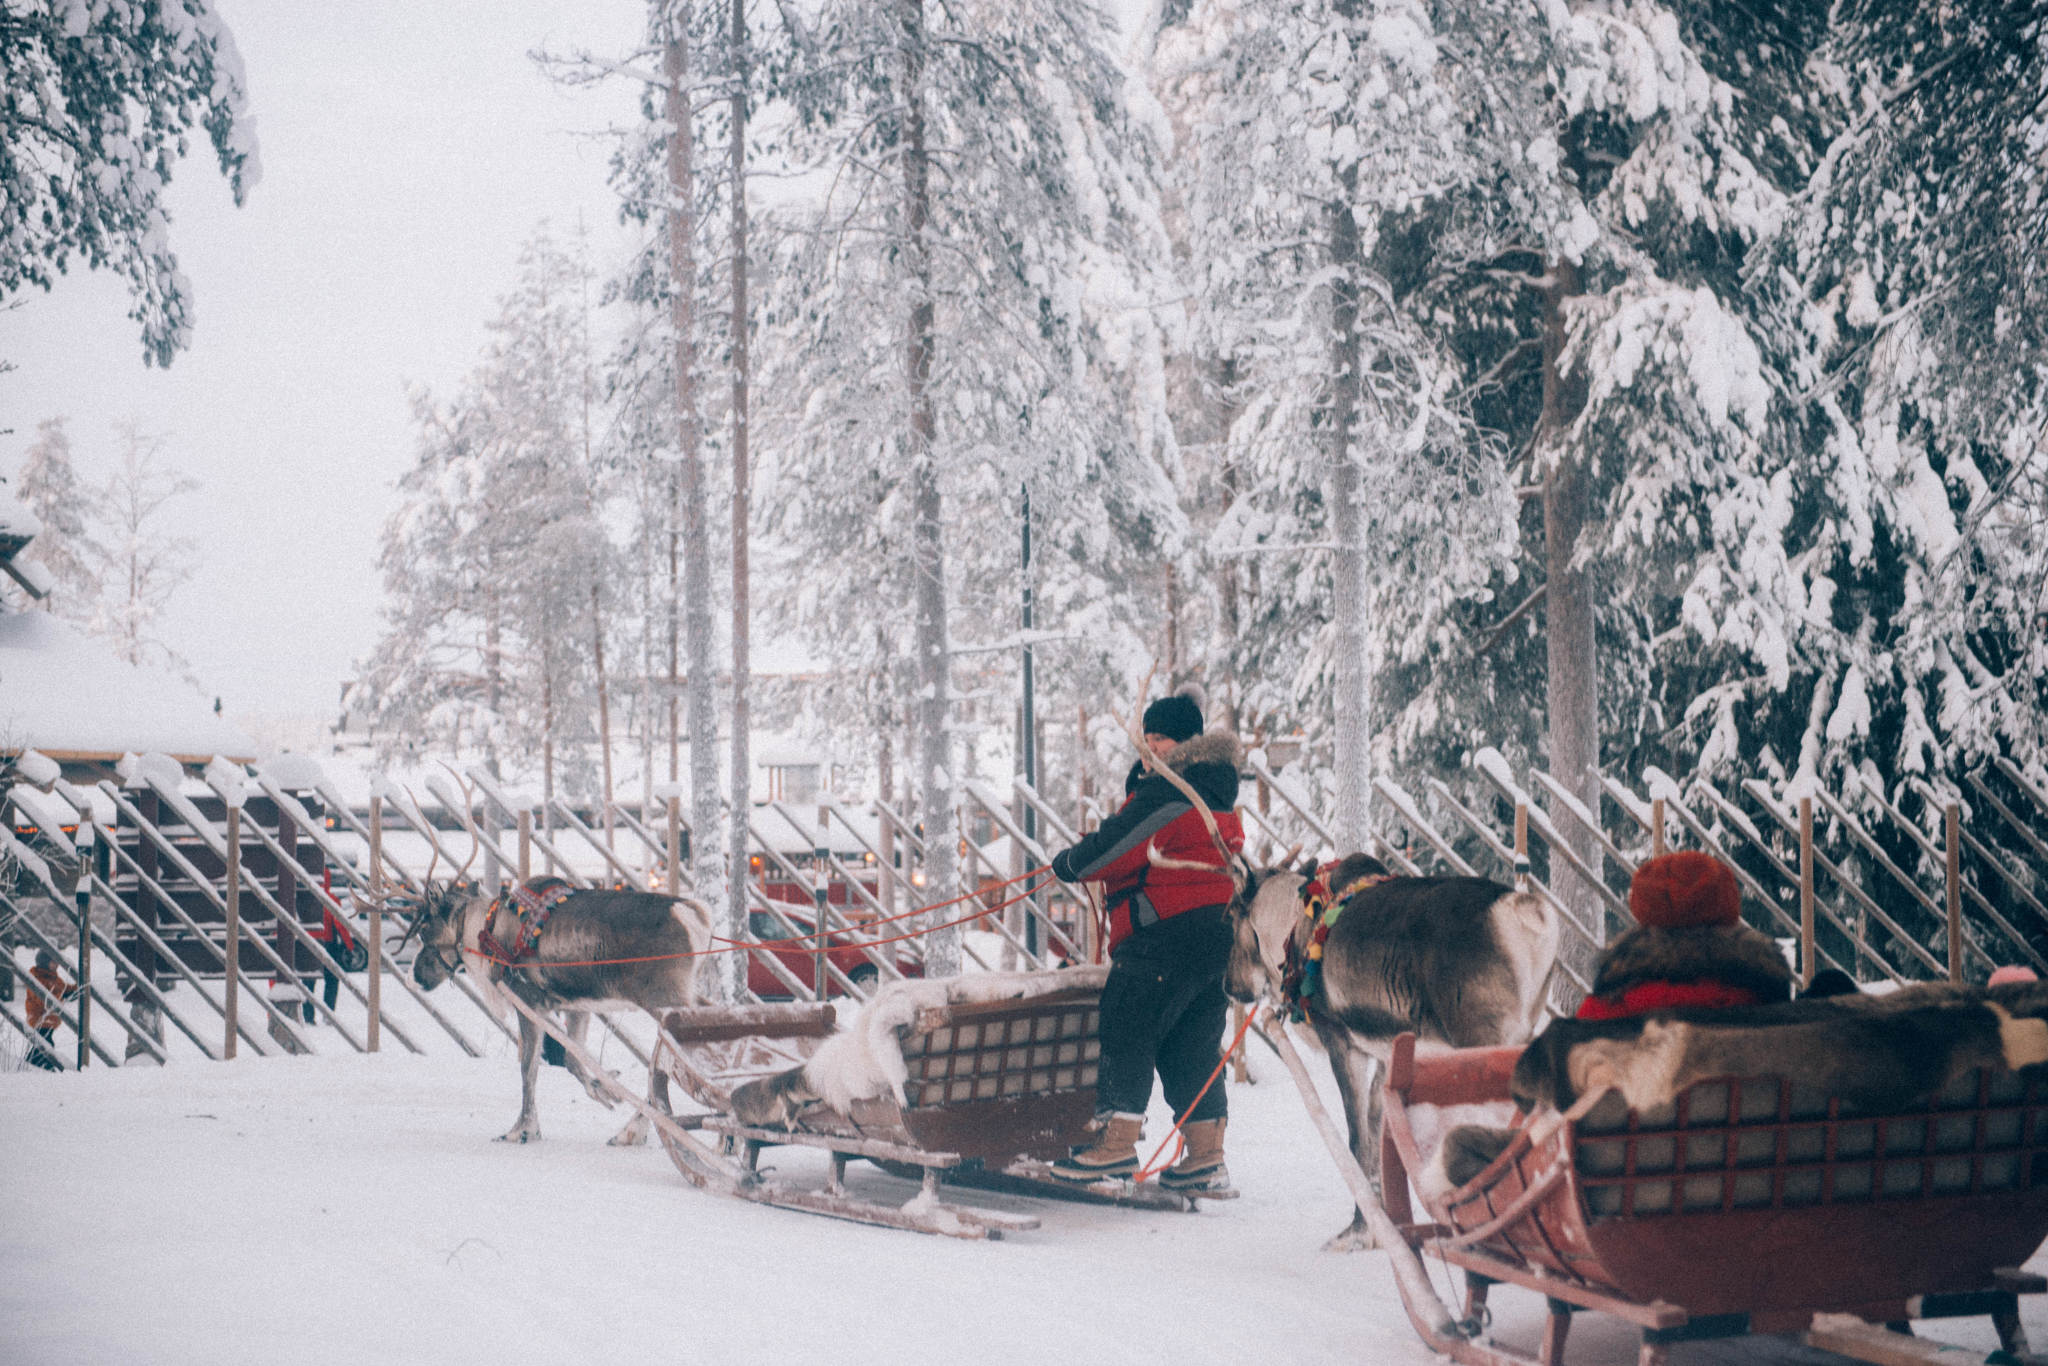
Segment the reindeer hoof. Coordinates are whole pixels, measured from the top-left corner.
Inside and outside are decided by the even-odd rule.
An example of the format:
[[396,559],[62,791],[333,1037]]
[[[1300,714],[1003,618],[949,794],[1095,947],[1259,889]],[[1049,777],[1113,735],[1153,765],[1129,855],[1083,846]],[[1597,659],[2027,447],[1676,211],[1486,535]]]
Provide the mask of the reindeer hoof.
[[1368,1251],[1376,1249],[1379,1245],[1368,1228],[1362,1223],[1355,1223],[1330,1239],[1324,1245],[1323,1250],[1329,1252],[1345,1252]]
[[496,1140],[509,1143],[514,1142],[522,1144],[537,1141],[542,1137],[537,1125],[517,1126]]

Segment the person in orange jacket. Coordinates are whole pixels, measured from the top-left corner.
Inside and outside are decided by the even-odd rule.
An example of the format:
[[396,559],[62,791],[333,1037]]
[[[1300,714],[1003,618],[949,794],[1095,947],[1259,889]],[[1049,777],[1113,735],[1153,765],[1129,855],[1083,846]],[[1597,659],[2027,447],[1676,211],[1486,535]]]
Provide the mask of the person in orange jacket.
[[27,1023],[42,1040],[41,1045],[32,1045],[28,1060],[34,1066],[51,1071],[61,1070],[54,1051],[54,1032],[63,1020],[55,1001],[75,999],[79,993],[78,987],[65,981],[61,974],[56,956],[46,949],[39,949],[30,976],[34,985],[27,995],[26,1009]]

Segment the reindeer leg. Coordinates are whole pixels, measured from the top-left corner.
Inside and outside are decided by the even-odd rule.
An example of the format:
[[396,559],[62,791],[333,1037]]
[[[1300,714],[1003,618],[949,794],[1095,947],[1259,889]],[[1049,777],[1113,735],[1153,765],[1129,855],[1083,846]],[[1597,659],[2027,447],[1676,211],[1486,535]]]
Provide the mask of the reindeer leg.
[[[1341,1027],[1317,1025],[1317,1033],[1326,1047],[1344,1105],[1350,1146],[1376,1193],[1381,1186],[1378,1165],[1380,1101],[1373,1077],[1374,1057]],[[1325,1251],[1349,1251],[1372,1250],[1378,1246],[1366,1223],[1363,1212],[1354,1208],[1352,1222],[1325,1244]]]
[[[541,1060],[541,1031],[530,1018],[520,1014],[520,1063],[522,1086],[522,1104],[519,1117],[514,1126],[503,1135],[499,1141],[524,1143],[538,1140],[541,1136],[537,1118],[536,1096],[537,1078]],[[508,982],[508,989],[519,990]],[[521,992],[521,998],[526,1000],[526,993]]]
[[[566,1050],[565,1062],[572,1075],[582,1084],[590,1097],[606,1104],[610,1098],[608,1092],[613,1089],[612,1078],[617,1074],[594,1075],[582,1064],[575,1052]],[[579,1049],[584,1048],[592,1016],[586,1011],[564,1011],[564,1031]]]
[[[664,1115],[672,1115],[669,1097],[669,1076],[657,1059],[649,1072],[648,1104]],[[651,1121],[642,1113],[636,1111],[633,1117],[609,1142],[612,1146],[637,1146],[647,1142],[651,1129]],[[655,1013],[658,1032],[661,1026],[662,1016]]]

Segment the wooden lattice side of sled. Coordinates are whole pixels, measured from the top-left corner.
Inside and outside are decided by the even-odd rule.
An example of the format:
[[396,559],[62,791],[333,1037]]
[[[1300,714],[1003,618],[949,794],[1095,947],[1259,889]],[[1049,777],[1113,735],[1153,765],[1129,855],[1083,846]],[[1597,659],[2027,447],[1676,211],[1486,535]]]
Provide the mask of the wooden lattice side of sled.
[[[1427,1220],[1414,1223],[1407,1176],[1425,1169],[1409,1120],[1409,1106],[1505,1101],[1518,1049],[1469,1050],[1419,1059],[1404,1035],[1389,1070],[1382,1152],[1387,1210],[1420,1252],[1466,1271],[1468,1318],[1480,1316],[1491,1284],[1514,1283],[1547,1295],[1552,1317],[1540,1360],[1557,1364],[1574,1310],[1605,1311],[1643,1327],[1643,1361],[1660,1361],[1667,1345],[1682,1340],[1808,1329],[1819,1313],[1878,1323],[1990,1314],[2009,1351],[2024,1351],[2015,1296],[2048,1290],[2042,1278],[2015,1271],[2048,1236],[2048,1089],[2040,1078],[1993,1069],[1966,1071],[1930,1101],[1892,1111],[1869,1111],[1778,1077],[1721,1078],[1698,1081],[1657,1111],[1632,1112],[1615,1091],[1578,1120],[1524,1129],[1485,1169],[1456,1189],[1426,1199]],[[1527,1358],[1474,1343],[1453,1355],[1490,1366]]]
[[[1049,1163],[1087,1140],[1099,1063],[1099,988],[1082,987],[1013,1000],[951,1004],[922,1010],[900,1039],[907,1074],[902,1105],[891,1095],[854,1102],[845,1115],[820,1102],[805,1106],[785,1129],[745,1125],[730,1115],[733,1087],[801,1064],[832,1031],[831,1008],[811,1005],[746,1007],[738,1011],[674,1012],[666,1022],[655,1060],[690,1097],[716,1112],[697,1121],[703,1130],[723,1136],[746,1171],[756,1172],[760,1151],[778,1145],[814,1147],[832,1154],[825,1188],[763,1201],[864,1221],[979,1238],[1037,1224],[1035,1219],[936,1203],[940,1184],[1179,1211],[1195,1208],[1193,1197],[1119,1179],[1082,1187],[1055,1184],[1045,1173]],[[862,1157],[897,1175],[922,1181],[923,1191],[911,1206],[944,1212],[937,1219],[854,1200],[843,1188],[844,1163]],[[1227,1192],[1201,1194],[1201,1199],[1230,1198]]]

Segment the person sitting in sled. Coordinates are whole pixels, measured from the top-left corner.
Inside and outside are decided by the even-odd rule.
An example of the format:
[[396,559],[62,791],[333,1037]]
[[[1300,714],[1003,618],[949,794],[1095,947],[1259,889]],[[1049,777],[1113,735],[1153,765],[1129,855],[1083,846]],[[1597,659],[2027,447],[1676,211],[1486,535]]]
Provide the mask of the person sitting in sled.
[[1590,994],[1576,1012],[1579,1019],[1608,1021],[1678,1007],[1727,1007],[1787,1001],[1794,979],[1775,941],[1741,922],[1739,885],[1729,867],[1702,851],[1680,851],[1653,858],[1638,866],[1629,889],[1629,908],[1637,923],[1602,950]]
[[[1156,1070],[1169,1105],[1183,1120],[1184,1155],[1159,1177],[1161,1186],[1178,1190],[1227,1189],[1229,1181],[1222,1145],[1228,1106],[1221,1083],[1203,1088],[1217,1065],[1228,1002],[1221,985],[1232,942],[1224,916],[1235,890],[1199,813],[1166,777],[1149,771],[1136,782],[1123,806],[1100,827],[1054,857],[1052,871],[1065,883],[1106,883],[1111,971],[1100,998],[1100,1057],[1093,1145],[1054,1164],[1054,1177],[1079,1184],[1132,1175],[1141,1168],[1137,1148]],[[1186,691],[1151,703],[1143,715],[1144,743],[1203,797],[1231,848],[1242,849],[1243,830],[1235,813],[1241,755],[1236,739],[1225,730],[1204,734],[1200,701]],[[1151,847],[1170,860],[1208,865],[1202,869],[1154,867],[1147,853]]]

